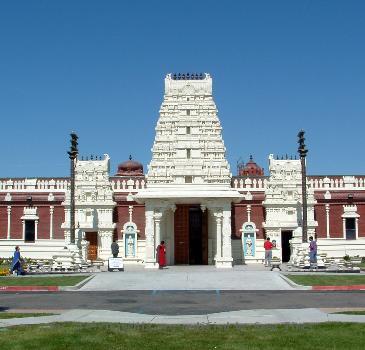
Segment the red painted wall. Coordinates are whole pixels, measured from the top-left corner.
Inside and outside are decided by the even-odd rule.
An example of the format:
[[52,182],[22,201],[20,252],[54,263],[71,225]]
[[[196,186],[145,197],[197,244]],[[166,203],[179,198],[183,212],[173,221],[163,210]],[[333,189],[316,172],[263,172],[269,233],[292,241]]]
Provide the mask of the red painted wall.
[[360,216],[359,220],[358,221],[358,233],[359,237],[365,237],[365,204],[358,204],[357,207],[357,212]]
[[7,206],[0,206],[0,239],[8,238],[7,237],[7,226],[8,222],[7,213]]
[[56,205],[54,206],[53,229],[53,238],[56,239],[64,239],[64,231],[61,227],[62,224],[65,220],[65,216],[64,207],[60,205]]
[[315,205],[315,209],[314,207],[315,213],[315,218],[318,223],[318,227],[316,228],[316,232],[317,238],[326,238],[326,215],[325,204],[318,204],[320,205]]
[[21,217],[23,216],[24,210],[24,206],[12,206],[11,217],[11,238],[14,239],[22,239],[23,237],[23,227]]
[[38,239],[49,239],[50,237],[50,211],[49,206],[37,206],[37,213],[39,217],[38,224]]
[[329,214],[330,220],[330,237],[333,238],[343,238],[343,220],[341,216],[342,216],[343,212],[343,205],[341,204],[330,204],[330,210]]
[[140,230],[138,238],[141,239],[145,239],[145,209],[144,205],[135,204],[131,204],[131,202],[126,202],[124,203],[118,203],[114,211],[114,222],[116,222],[116,232],[113,234],[118,235],[118,239],[122,239],[122,230],[125,223],[129,221],[129,206],[132,205],[133,207],[133,213],[132,218],[133,222],[137,225],[137,230]]
[[[244,222],[247,222],[248,218],[247,211],[247,204],[243,203],[239,203],[241,204],[236,204],[232,206],[232,234],[233,238],[240,238],[242,233],[240,231]],[[260,239],[264,237],[264,231],[262,225],[264,221],[264,207],[260,204],[251,204],[251,221],[255,223],[257,229],[258,229],[256,237]]]

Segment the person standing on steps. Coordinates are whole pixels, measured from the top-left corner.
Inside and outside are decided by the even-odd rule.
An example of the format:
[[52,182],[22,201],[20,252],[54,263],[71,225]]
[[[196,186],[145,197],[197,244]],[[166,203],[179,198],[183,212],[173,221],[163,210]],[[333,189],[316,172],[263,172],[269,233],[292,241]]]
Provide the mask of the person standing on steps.
[[116,240],[114,238],[112,245],[111,243],[111,248],[112,254],[114,258],[117,258],[119,253],[119,246]]
[[267,238],[264,244],[265,254],[265,266],[271,266],[272,255],[272,251],[273,245],[271,241],[270,242],[270,237],[267,237]]
[[166,250],[165,243],[164,241],[160,241],[162,242],[157,246],[156,250],[157,256],[157,261],[159,265],[159,268],[162,269],[166,266]]

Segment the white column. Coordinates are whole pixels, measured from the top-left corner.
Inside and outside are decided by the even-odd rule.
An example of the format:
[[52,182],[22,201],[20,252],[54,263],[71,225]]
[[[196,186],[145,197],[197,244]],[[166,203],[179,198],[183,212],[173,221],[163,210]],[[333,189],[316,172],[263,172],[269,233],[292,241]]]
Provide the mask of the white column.
[[69,229],[66,229],[64,232],[65,246],[69,246],[71,243],[71,234]]
[[355,226],[356,224],[355,229],[356,239],[358,239],[358,222],[359,218],[357,216],[355,220]]
[[231,206],[223,209],[223,218],[222,237],[223,241],[222,258],[221,267],[227,268],[231,268],[233,260],[232,256],[231,237]]
[[35,220],[35,241],[37,241],[38,237],[38,220]]
[[49,238],[52,239],[53,239],[53,220],[54,206],[50,206],[50,234]]
[[22,239],[24,242],[25,238],[25,220],[22,220]]
[[248,217],[247,221],[250,222],[251,222],[251,205],[247,205],[247,217]]
[[218,265],[218,261],[220,261],[222,257],[222,213],[218,212],[217,211],[214,215],[216,219],[216,254],[215,258],[216,262],[216,266]]
[[343,238],[346,239],[346,220],[347,219],[343,218]]
[[88,260],[88,249],[90,242],[84,239],[82,239],[81,242],[81,251],[83,260],[86,261]]
[[10,236],[11,228],[11,206],[7,206],[7,216],[8,220],[7,225],[7,239],[10,239],[11,235]]
[[330,206],[329,204],[325,204],[326,214],[326,238],[330,239],[330,227],[329,214]]
[[104,260],[107,260],[110,256],[111,258],[111,248],[113,233],[113,231],[105,230],[106,231],[101,231],[99,227],[98,238],[98,258],[100,258]]
[[154,231],[154,222],[153,217],[154,211],[146,208],[145,213],[146,222],[145,229],[145,237],[146,241],[145,252],[145,268],[158,268],[155,258]]
[[[157,247],[160,243],[161,239],[160,222],[161,224],[162,213],[156,213],[154,214],[155,230],[155,246],[157,249]],[[156,249],[154,251],[156,258]]]

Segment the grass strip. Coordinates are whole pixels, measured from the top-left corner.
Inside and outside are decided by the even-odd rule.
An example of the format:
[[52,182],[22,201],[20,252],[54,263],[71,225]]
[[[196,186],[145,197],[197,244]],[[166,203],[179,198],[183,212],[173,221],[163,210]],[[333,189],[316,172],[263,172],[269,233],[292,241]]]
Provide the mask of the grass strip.
[[345,311],[333,313],[334,314],[338,314],[353,315],[365,315],[365,310],[361,310],[363,311]]
[[243,326],[239,325],[219,326],[181,326],[147,325],[62,323],[56,324],[21,326],[10,327],[4,330],[0,342],[0,349],[52,350],[59,349],[96,350],[103,349],[114,350],[118,349],[129,350],[133,349],[144,350],[160,350],[167,349],[171,350],[204,349],[260,350],[313,349],[363,349],[365,341],[365,325],[356,323],[328,323],[320,324]]
[[90,276],[47,276],[37,277],[15,276],[10,277],[0,277],[0,286],[73,286],[84,280]]
[[18,313],[4,312],[0,312],[0,319],[4,319],[19,318],[32,317],[51,316],[56,314],[48,313]]
[[286,275],[286,277],[290,279],[294,282],[300,285],[313,286],[337,286],[360,285],[365,285],[365,275],[357,275],[349,274],[347,275],[305,275]]

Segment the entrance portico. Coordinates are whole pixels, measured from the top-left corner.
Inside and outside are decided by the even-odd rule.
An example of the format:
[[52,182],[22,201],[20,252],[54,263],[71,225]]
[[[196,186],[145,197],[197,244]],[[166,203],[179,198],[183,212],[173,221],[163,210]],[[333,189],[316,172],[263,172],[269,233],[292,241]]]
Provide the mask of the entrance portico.
[[145,216],[146,220],[145,233],[146,238],[145,263],[145,268],[158,268],[156,261],[156,248],[161,240],[165,241],[167,252],[167,261],[169,265],[182,264],[190,265],[203,264],[214,264],[218,268],[232,268],[231,227],[231,204],[241,200],[241,195],[235,190],[220,189],[216,191],[184,190],[175,188],[174,192],[149,189],[140,191],[134,198],[137,202],[145,204]]

